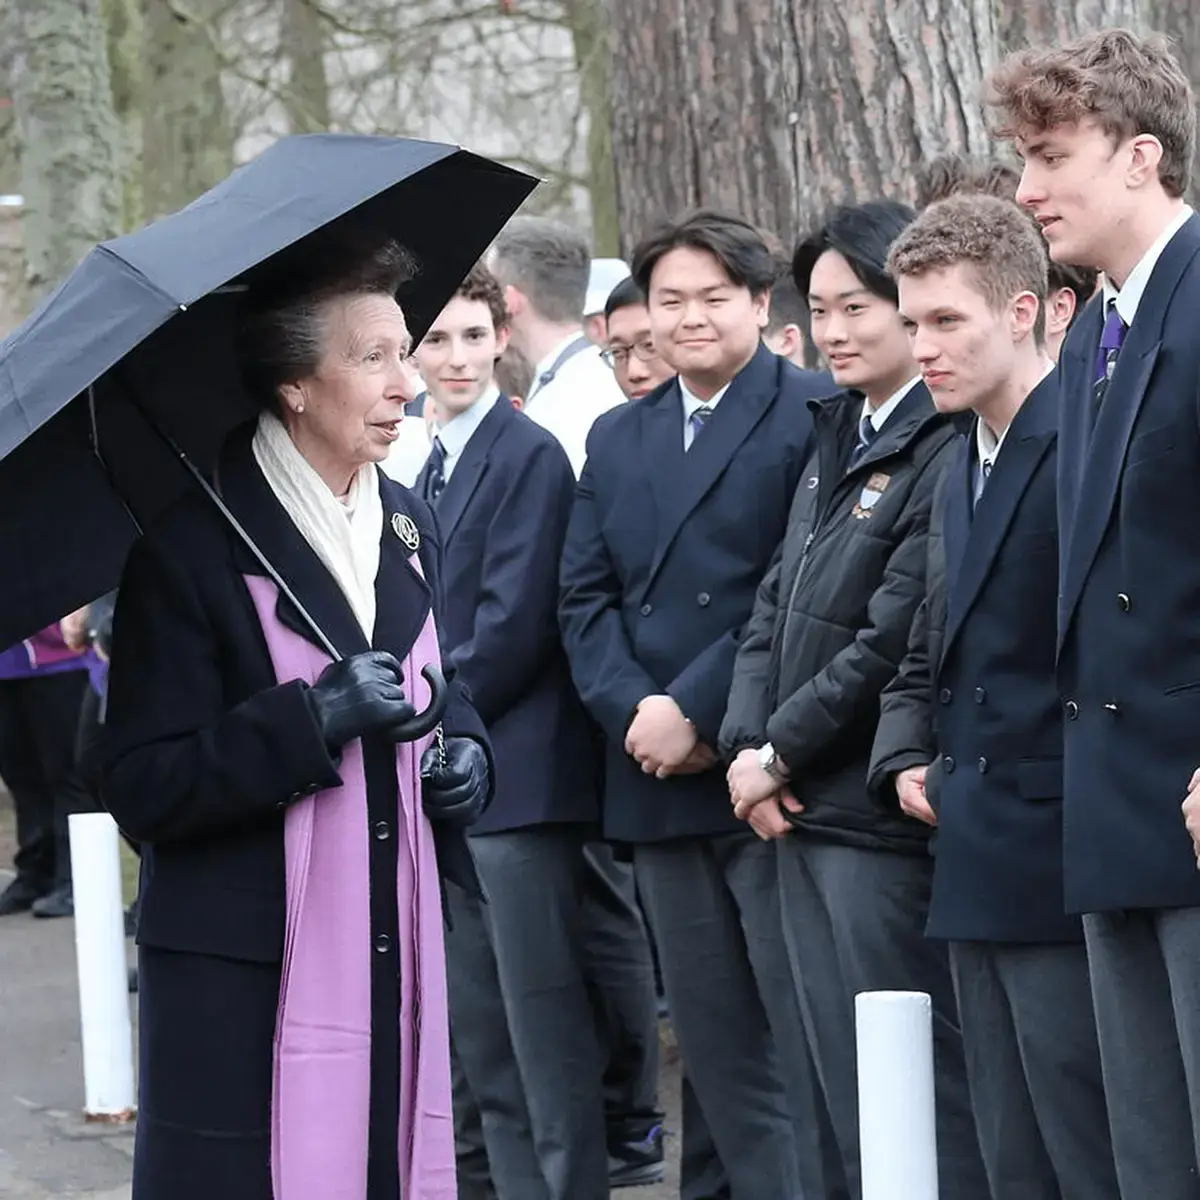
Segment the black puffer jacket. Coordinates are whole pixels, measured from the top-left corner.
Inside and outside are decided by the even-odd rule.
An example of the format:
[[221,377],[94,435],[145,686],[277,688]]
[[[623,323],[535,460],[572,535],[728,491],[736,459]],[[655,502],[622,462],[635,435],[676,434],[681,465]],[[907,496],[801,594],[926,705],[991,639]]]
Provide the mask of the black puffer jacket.
[[850,392],[812,404],[817,448],[795,497],[785,538],[761,587],[737,659],[720,745],[727,754],[770,741],[792,773],[792,788],[806,810],[795,823],[800,832],[865,847],[925,853],[927,834],[918,823],[880,808],[867,795],[866,776],[880,710],[880,696],[905,655],[912,618],[923,596],[927,540],[933,492],[958,435],[954,425],[935,411],[926,386],[918,382],[891,415],[861,463],[847,471],[862,410],[862,396]]

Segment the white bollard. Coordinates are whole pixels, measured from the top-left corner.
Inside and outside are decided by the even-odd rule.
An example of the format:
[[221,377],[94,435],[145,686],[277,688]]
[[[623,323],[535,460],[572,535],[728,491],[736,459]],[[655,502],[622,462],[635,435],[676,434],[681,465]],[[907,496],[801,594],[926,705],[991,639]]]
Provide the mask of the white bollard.
[[938,1200],[931,997],[923,992],[860,992],[856,997],[856,1031],[862,1196],[863,1200]]
[[69,821],[85,1094],[85,1118],[90,1121],[125,1121],[133,1118],[135,1107],[132,1031],[128,995],[118,828],[108,813],[71,814]]

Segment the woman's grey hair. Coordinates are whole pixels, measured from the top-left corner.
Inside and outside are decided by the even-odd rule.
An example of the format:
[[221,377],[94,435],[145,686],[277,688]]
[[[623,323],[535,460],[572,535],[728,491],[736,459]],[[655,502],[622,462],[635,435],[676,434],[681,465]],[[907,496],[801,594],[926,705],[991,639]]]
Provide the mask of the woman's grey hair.
[[323,357],[325,345],[325,312],[330,301],[354,295],[395,295],[416,273],[415,260],[396,240],[388,238],[367,239],[342,235],[316,236],[277,255],[251,277],[240,317],[238,332],[238,360],[249,393],[262,408],[281,412],[280,386],[313,375]]

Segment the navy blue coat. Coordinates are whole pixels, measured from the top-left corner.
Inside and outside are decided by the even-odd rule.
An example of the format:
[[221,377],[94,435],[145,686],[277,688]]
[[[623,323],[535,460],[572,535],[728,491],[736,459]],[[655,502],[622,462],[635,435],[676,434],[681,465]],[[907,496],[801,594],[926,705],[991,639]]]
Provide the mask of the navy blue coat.
[[[565,452],[554,436],[514,409],[502,395],[469,439],[435,508],[443,540],[444,633],[447,651],[491,737],[496,773],[496,799],[471,832],[480,834],[551,822],[597,821],[599,756],[594,730],[573,686],[556,619],[559,562],[575,490],[575,477]],[[423,495],[424,470],[413,490]]]
[[893,776],[908,767],[932,762],[926,789],[939,819],[934,845],[936,858],[928,925],[929,935],[956,940],[1051,943],[1080,939],[1082,923],[1064,912],[1062,849],[1062,718],[1055,673],[1057,590],[1056,440],[1059,380],[1053,375],[1034,390],[1013,421],[977,509],[972,513],[977,461],[975,433],[961,441],[935,501],[928,547],[926,596],[914,622],[909,651],[896,680],[885,693],[869,778],[872,792],[885,806],[898,807]]
[[624,739],[636,705],[650,693],[672,695],[706,744],[715,748],[726,706],[739,637],[752,610],[756,590],[785,531],[790,504],[809,453],[812,424],[806,402],[825,391],[824,381],[761,349],[733,382],[686,455],[682,402],[678,384],[673,379],[644,400],[606,412],[593,427],[564,550],[559,615],[573,675],[585,703],[606,737],[605,834],[620,841],[643,842],[745,829],[732,815],[723,769],[660,781],[644,774],[624,749]]
[[1092,431],[1092,388],[1103,315],[1100,296],[1089,305],[1067,341],[1061,363],[1063,399],[1059,439],[1059,511],[1062,534],[1059,621],[1059,674],[1065,709],[1065,855],[1067,907],[1077,912],[1200,906],[1200,872],[1179,809],[1192,773],[1200,761],[1200,335],[1200,217],[1193,215],[1162,253],[1150,278]]

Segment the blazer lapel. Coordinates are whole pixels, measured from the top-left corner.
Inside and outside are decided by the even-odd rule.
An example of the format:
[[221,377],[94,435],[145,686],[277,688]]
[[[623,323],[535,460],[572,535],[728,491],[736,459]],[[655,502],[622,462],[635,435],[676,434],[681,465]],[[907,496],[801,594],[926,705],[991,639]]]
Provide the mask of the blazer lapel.
[[493,445],[515,413],[507,397],[502,394],[470,437],[436,505],[436,511],[443,541],[448,543],[462,518],[472,497],[489,468],[489,456]]
[[967,443],[965,487],[957,486],[952,503],[962,513],[956,520],[970,529],[953,573],[947,573],[947,626],[943,650],[943,661],[984,586],[1030,480],[1056,439],[1057,381],[1053,375],[1036,387],[1015,417],[973,517],[969,515],[973,500],[976,457],[973,440]]
[[[1122,349],[1088,445],[1086,438],[1071,438],[1075,449],[1087,446],[1064,557],[1060,596],[1059,641],[1060,649],[1111,517],[1119,487],[1127,447],[1158,358],[1166,312],[1180,279],[1200,248],[1200,218],[1194,215],[1166,247],[1155,266]],[[1078,405],[1085,389],[1079,385],[1072,397]],[[1074,422],[1084,419],[1076,412],[1070,419]],[[1089,389],[1085,403],[1092,403]]]
[[[421,548],[419,531],[415,536],[418,544],[413,544],[413,532],[417,525],[404,501],[404,492],[398,488],[385,486],[381,491],[384,515],[379,569],[376,578],[376,621],[373,640],[375,648],[388,650],[402,661],[419,635],[432,606],[432,589],[413,562]],[[451,483],[466,462],[457,464]]]
[[[236,435],[224,455],[219,473],[219,489],[226,503],[246,532],[290,588],[295,598],[343,657],[368,650],[368,642],[340,586],[292,522],[276,498],[252,455],[252,427]],[[292,603],[280,592],[275,613],[282,624],[323,650],[317,637]],[[266,577],[267,572],[246,547],[239,543],[234,555],[244,573]]]
[[644,467],[659,514],[660,539],[663,520],[674,507],[675,494],[680,485],[684,457],[683,440],[682,398],[677,377],[653,395],[637,402],[642,427],[640,440]]
[[[946,489],[943,522],[947,599],[947,628],[957,622],[954,610],[958,593],[957,580],[961,572],[971,531],[971,507],[973,492],[973,469],[974,457],[968,440],[960,448],[951,466]],[[947,639],[943,637],[943,658]]]
[[[676,434],[677,459],[683,459],[676,470],[669,470],[670,459],[659,458],[651,463],[651,479],[657,478],[662,499],[656,551],[647,587],[651,585],[683,523],[721,476],[745,440],[752,432],[777,395],[781,360],[763,345],[754,356],[734,379],[702,431],[698,434],[688,452],[683,452],[683,424],[681,399],[677,383],[669,389],[663,400],[674,400],[671,425]],[[667,422],[659,415],[654,441],[657,449],[667,431]],[[652,449],[648,437],[647,452]]]

